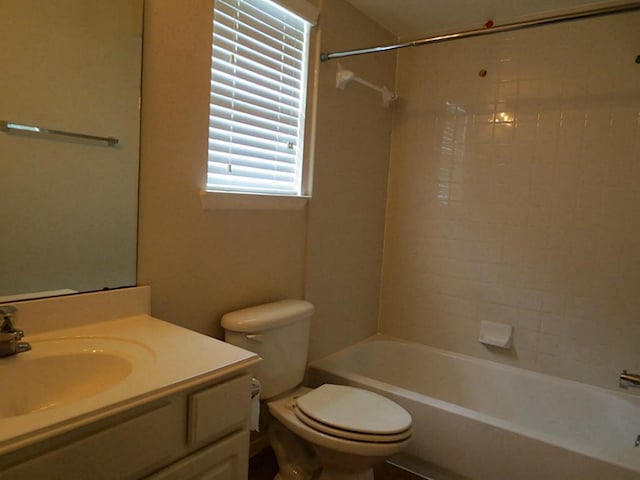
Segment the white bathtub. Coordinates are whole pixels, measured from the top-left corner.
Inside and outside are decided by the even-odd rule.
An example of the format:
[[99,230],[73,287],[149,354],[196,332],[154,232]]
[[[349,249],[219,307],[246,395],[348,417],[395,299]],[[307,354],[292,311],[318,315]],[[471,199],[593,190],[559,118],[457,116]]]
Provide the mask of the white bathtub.
[[309,371],[309,383],[313,386],[328,382],[354,385],[378,392],[394,400],[410,412],[414,421],[414,439],[407,453],[438,468],[475,480],[640,480],[640,447],[633,446],[640,432],[640,395],[620,393],[500,364],[381,336],[375,337],[311,364]]

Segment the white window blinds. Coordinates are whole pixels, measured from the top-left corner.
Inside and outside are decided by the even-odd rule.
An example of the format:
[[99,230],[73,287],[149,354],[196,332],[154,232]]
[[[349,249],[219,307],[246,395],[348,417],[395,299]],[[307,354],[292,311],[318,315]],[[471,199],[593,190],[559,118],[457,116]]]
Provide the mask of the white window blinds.
[[209,133],[207,190],[278,195],[301,195],[303,145],[307,74],[307,63],[310,23],[268,0],[215,0],[214,15]]

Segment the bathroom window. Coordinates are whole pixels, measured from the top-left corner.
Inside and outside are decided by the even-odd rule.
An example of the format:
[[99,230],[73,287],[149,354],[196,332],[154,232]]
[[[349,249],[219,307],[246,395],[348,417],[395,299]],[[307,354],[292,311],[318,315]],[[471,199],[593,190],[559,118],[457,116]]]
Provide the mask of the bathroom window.
[[308,62],[311,22],[277,3],[267,0],[215,0],[214,12],[208,152],[207,192],[216,192],[301,197],[306,194],[303,187],[303,163]]

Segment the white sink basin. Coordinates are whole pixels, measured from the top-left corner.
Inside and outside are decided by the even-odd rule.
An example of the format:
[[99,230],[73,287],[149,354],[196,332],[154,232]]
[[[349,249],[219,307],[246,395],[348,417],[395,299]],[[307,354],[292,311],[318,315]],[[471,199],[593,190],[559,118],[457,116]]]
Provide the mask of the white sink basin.
[[0,397],[0,419],[30,414],[67,405],[89,398],[118,386],[130,376],[140,359],[150,360],[154,354],[141,345],[117,339],[99,338],[67,338],[63,339],[51,339],[33,342],[31,351],[0,359],[0,376],[5,387]]

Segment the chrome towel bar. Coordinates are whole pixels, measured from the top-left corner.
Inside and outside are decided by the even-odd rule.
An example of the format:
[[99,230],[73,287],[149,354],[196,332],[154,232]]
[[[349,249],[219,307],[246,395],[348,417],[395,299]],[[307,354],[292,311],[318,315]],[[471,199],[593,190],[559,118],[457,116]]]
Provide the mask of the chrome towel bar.
[[619,377],[619,386],[624,389],[633,388],[640,388],[640,374],[628,372],[627,370],[623,370]]
[[74,138],[101,142],[105,142],[110,146],[114,146],[118,144],[119,140],[113,137],[107,137],[90,135],[45,128],[37,126],[25,125],[4,120],[0,120],[0,131],[3,131],[7,133],[20,133],[42,135],[48,135],[69,137]]

